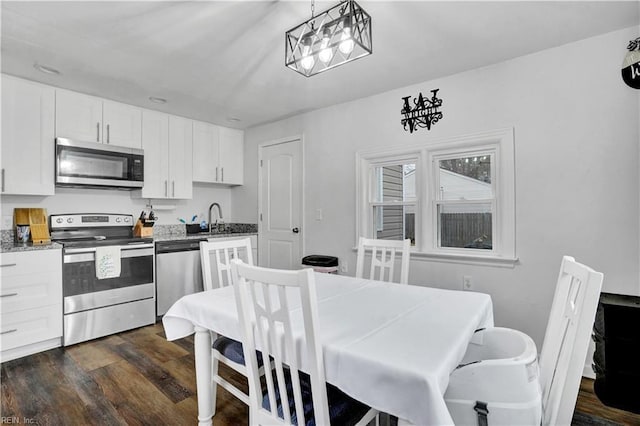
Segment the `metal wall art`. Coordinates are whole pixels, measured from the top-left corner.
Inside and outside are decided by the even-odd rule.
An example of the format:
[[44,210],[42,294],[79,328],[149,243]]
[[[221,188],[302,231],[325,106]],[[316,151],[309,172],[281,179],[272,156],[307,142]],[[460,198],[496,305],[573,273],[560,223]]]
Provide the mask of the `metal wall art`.
[[438,109],[442,106],[442,99],[436,97],[439,89],[431,90],[432,96],[430,99],[424,97],[420,91],[418,98],[414,98],[410,101],[411,96],[403,97],[404,102],[401,111],[402,117],[401,122],[405,131],[408,130],[412,133],[421,127],[430,130],[431,126],[440,120],[443,116],[442,112]]
[[622,67],[622,77],[625,83],[629,86],[636,89],[640,89],[640,37],[630,41],[627,47],[629,51],[626,55]]

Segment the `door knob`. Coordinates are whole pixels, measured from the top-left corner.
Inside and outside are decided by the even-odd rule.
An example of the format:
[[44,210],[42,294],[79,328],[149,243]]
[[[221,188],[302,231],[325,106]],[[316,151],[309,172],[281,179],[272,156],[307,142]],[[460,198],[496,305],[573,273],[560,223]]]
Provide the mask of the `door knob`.
[[300,228],[296,227],[292,229],[292,232],[295,233],[299,233],[299,229]]

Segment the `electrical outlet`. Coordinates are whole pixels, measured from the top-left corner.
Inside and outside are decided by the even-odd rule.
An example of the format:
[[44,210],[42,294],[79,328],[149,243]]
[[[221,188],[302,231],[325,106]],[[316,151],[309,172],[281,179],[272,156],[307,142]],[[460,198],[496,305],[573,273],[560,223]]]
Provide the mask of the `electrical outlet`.
[[2,216],[2,222],[0,228],[4,230],[8,230],[12,229],[13,225],[13,217],[9,215],[4,215],[6,216]]
[[463,278],[463,290],[471,290],[473,289],[472,284],[472,277],[469,275],[464,275]]
[[323,214],[322,209],[318,208],[320,209],[316,209],[316,213],[315,220],[318,221],[322,221],[323,219]]
[[348,273],[348,263],[345,261],[341,262],[340,263],[339,269],[341,273]]

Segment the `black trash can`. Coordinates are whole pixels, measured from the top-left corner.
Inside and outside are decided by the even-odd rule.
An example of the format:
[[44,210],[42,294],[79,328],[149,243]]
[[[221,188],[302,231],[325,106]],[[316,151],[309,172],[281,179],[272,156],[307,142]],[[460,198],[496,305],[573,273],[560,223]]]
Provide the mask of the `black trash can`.
[[332,273],[338,273],[338,258],[333,256],[323,255],[309,255],[302,258],[302,266],[309,266],[313,268],[315,272]]

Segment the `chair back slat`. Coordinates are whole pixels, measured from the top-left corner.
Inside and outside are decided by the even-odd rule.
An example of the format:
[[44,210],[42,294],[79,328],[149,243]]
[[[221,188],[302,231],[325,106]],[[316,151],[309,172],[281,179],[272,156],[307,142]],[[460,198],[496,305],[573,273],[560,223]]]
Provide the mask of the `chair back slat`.
[[[252,422],[260,424],[292,424],[294,417],[298,425],[306,424],[301,386],[298,373],[300,365],[296,349],[296,330],[303,324],[304,338],[301,344],[302,352],[307,356],[316,424],[329,424],[329,418],[322,349],[317,338],[317,304],[313,272],[309,269],[299,271],[277,270],[246,265],[239,260],[231,260],[234,287],[243,336],[243,346],[249,379],[249,393]],[[262,406],[262,390],[259,379],[256,350],[262,351],[269,404],[269,410]],[[301,309],[290,309],[291,298],[299,298]],[[277,412],[277,400],[281,401],[282,416]],[[291,410],[288,404],[289,400],[295,401]]]
[[570,424],[574,409],[596,311],[603,280],[603,274],[577,262],[572,257],[564,256],[561,267],[540,357],[540,376],[542,391],[543,425]]
[[395,282],[395,271],[396,255],[398,251],[401,251],[401,261],[400,276],[397,282],[404,284],[408,284],[408,278],[410,251],[411,241],[407,239],[401,241],[397,240],[368,239],[361,236],[359,240],[356,268],[356,277],[360,278],[364,278],[364,267],[366,252],[371,249],[371,261],[369,270],[369,274],[366,278],[382,281],[391,282]]
[[[230,264],[231,260],[241,258],[248,264],[253,264],[253,261],[250,238],[242,238],[242,239],[211,241],[204,241],[200,242],[200,251],[204,291],[227,286],[232,284],[232,280],[231,268]],[[212,265],[212,258],[215,259],[215,265]],[[217,278],[214,281],[214,271]]]

